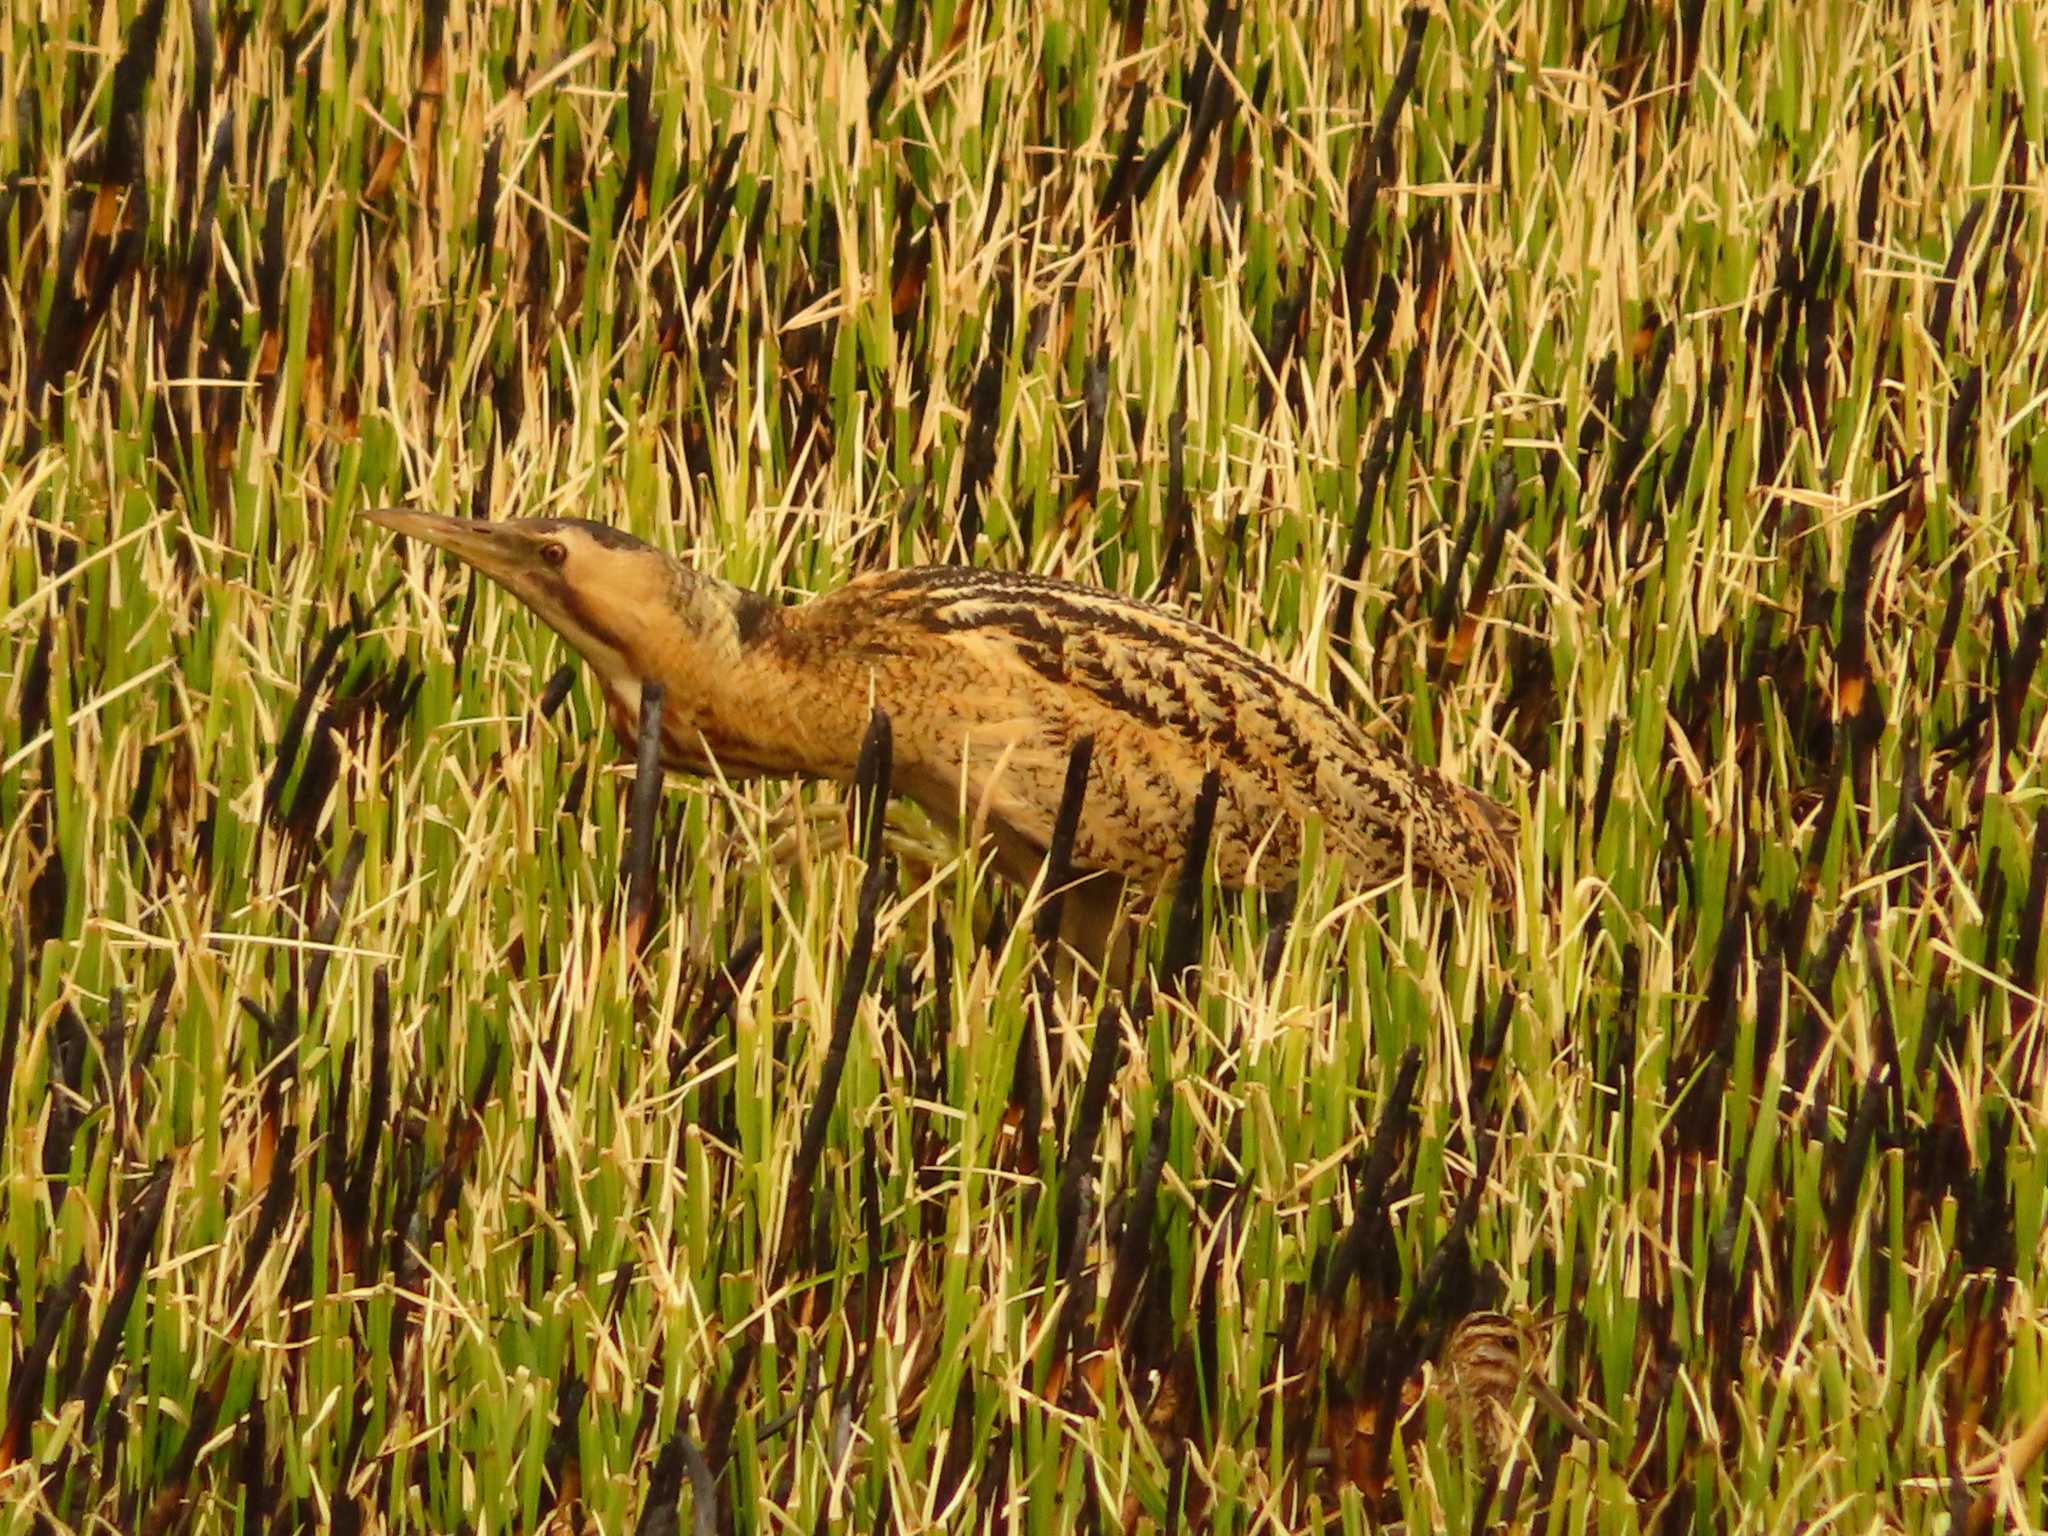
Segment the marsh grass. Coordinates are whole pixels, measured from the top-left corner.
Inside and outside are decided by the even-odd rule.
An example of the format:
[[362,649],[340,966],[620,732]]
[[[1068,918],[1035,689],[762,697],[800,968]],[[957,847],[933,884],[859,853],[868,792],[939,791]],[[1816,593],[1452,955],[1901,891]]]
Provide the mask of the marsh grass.
[[[18,7],[7,15],[0,167],[0,911],[0,1311],[7,1336],[0,1529],[865,1530],[1683,1528],[2042,1529],[2043,1474],[1977,1471],[2048,1400],[2041,946],[2048,866],[2040,648],[2048,631],[2043,17],[2038,4],[1470,6],[1346,17],[1274,5],[450,10]],[[1188,887],[1179,937],[1202,963],[1115,1000],[1045,977],[1024,905],[903,812],[882,844],[849,835],[834,795],[784,786],[682,786],[643,825],[652,897],[630,891],[631,772],[559,642],[503,596],[362,529],[357,508],[405,499],[487,515],[599,516],[759,589],[798,597],[870,568],[940,559],[1047,569],[1181,602],[1523,814],[1521,899],[1492,913],[1308,880],[1289,919]],[[1441,1329],[1482,1304],[1561,1313],[1544,1370],[1602,1436],[1587,1446],[1540,1418],[1502,1476],[1472,1464],[1431,1397],[1395,1428]]]

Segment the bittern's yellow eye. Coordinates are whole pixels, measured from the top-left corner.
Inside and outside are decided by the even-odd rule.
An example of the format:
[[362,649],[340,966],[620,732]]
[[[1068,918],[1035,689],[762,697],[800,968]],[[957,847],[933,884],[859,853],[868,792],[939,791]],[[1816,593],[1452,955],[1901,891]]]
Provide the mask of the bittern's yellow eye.
[[562,543],[547,540],[540,545],[540,555],[546,564],[559,568],[567,561],[567,549]]

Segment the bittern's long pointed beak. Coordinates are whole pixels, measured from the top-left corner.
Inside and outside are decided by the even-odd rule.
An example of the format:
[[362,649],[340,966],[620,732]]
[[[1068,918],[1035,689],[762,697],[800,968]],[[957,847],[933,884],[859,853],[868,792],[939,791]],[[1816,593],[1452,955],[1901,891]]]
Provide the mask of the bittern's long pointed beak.
[[363,510],[361,517],[397,533],[441,548],[488,576],[501,582],[508,582],[524,564],[531,553],[526,539],[503,524],[431,514],[395,506]]

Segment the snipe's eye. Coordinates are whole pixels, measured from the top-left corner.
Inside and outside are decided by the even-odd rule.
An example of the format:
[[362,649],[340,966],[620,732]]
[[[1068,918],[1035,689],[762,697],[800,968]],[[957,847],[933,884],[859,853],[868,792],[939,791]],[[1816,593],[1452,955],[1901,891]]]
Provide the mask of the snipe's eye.
[[544,562],[551,566],[559,568],[566,562],[567,556],[566,546],[558,542],[549,541],[541,544],[539,553]]

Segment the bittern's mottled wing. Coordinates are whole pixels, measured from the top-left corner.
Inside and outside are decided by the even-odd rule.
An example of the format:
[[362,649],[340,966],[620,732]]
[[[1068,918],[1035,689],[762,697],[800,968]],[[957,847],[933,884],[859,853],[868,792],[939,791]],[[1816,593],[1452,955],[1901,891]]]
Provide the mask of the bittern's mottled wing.
[[[1322,819],[1326,847],[1361,882],[1396,876],[1412,851],[1416,868],[1454,886],[1505,888],[1512,875],[1510,814],[1490,801],[1374,745],[1356,725],[1306,688],[1217,633],[1176,614],[1098,590],[1031,575],[956,568],[920,568],[861,579],[806,610],[837,636],[840,662],[866,661],[877,699],[892,714],[905,789],[942,817],[960,808],[1012,841],[1046,845],[1072,742],[1094,736],[1093,766],[1075,851],[1076,864],[1157,883],[1180,857],[1204,773],[1216,769],[1221,789],[1212,847],[1218,879],[1229,885],[1285,886],[1297,877],[1304,821]],[[888,644],[863,645],[862,634],[886,635]]]

